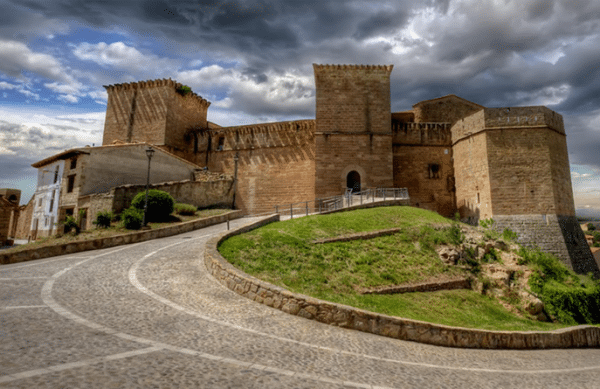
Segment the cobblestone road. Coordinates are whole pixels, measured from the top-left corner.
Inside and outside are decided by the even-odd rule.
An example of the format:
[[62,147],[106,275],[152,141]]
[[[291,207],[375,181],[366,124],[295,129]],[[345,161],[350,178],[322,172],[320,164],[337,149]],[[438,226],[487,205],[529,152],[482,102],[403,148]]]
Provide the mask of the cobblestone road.
[[[396,340],[334,327],[296,317],[245,299],[223,287],[207,274],[202,259],[203,248],[209,237],[226,229],[224,224],[177,236],[121,247],[75,254],[0,267],[0,388],[381,388],[600,388],[600,349],[517,351],[477,350],[446,348]],[[231,223],[236,225],[250,221],[243,219]]]

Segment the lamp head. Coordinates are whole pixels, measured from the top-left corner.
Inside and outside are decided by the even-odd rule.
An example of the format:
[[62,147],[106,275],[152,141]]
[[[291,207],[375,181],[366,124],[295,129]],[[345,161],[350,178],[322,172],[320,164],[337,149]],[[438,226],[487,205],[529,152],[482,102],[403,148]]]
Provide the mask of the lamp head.
[[153,155],[155,152],[155,150],[151,147],[147,147],[149,148],[145,150],[146,154],[149,160],[150,159],[151,159]]

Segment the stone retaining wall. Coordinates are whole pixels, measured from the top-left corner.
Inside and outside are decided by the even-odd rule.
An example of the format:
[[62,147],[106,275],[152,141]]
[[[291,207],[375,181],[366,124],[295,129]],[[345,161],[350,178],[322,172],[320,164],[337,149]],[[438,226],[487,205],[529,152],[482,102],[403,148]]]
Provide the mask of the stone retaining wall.
[[381,230],[374,231],[364,232],[322,239],[316,240],[311,243],[316,244],[321,244],[337,242],[346,242],[356,240],[363,240],[370,239],[378,237],[391,235],[402,230],[399,228],[393,228],[389,229]]
[[472,348],[499,349],[534,349],[600,347],[600,328],[591,326],[579,326],[545,332],[518,332],[481,330],[447,326],[379,314],[294,293],[251,276],[234,267],[221,256],[217,248],[219,243],[230,237],[279,220],[279,215],[273,215],[255,223],[246,225],[238,229],[229,231],[212,238],[207,242],[204,259],[208,271],[221,283],[237,293],[255,301],[291,314],[333,325],[394,338],[442,346]]
[[456,280],[433,282],[426,282],[410,285],[396,285],[374,288],[368,289],[358,292],[362,294],[395,294],[415,292],[430,292],[442,290],[471,289],[471,283],[469,279],[465,278],[455,279]]
[[0,264],[9,264],[73,253],[91,250],[107,248],[122,245],[141,242],[149,240],[171,236],[195,230],[242,217],[242,212],[238,210],[221,215],[204,218],[157,229],[136,232],[120,235],[77,242],[73,242],[51,246],[41,247],[10,253],[0,253]]

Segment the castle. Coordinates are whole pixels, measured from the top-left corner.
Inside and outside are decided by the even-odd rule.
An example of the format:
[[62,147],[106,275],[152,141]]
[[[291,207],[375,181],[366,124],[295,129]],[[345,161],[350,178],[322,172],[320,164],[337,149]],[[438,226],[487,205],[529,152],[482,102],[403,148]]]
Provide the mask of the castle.
[[[459,213],[461,220],[476,224],[479,220],[493,218],[498,229],[510,228],[518,233],[523,243],[534,244],[561,257],[576,271],[600,273],[578,224],[575,215],[565,132],[561,115],[545,107],[487,108],[454,95],[419,102],[409,111],[391,112],[390,91],[390,76],[393,66],[351,65],[315,65],[316,119],[224,127],[207,121],[209,102],[173,80],[156,80],[106,86],[108,99],[102,147],[122,145],[151,144],[177,159],[216,172],[233,175],[238,158],[236,207],[250,214],[272,212],[275,206],[342,194],[346,188],[407,188],[413,206],[429,209],[448,217]],[[33,165],[41,169],[52,161],[94,151],[77,148]]]

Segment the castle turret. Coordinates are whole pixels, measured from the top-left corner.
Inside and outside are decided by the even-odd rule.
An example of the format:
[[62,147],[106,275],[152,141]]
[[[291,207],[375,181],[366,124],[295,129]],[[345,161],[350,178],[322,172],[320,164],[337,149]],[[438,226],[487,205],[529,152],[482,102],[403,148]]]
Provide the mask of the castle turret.
[[190,128],[207,128],[207,110],[210,103],[179,83],[170,79],[155,80],[105,86],[108,93],[108,100],[103,141],[103,145],[108,145],[117,142],[127,143],[144,142],[161,146],[179,154],[190,151],[194,144],[189,138]]
[[356,190],[368,187],[392,187],[393,182],[392,165],[392,145],[390,91],[390,76],[393,66],[349,65],[314,65],[316,92],[315,180],[315,194],[318,198],[342,193],[345,188],[349,187]]
[[493,218],[499,231],[508,228],[518,233],[520,243],[532,246],[539,246],[542,250],[554,253],[578,273],[592,272],[600,274],[575,215],[566,139],[562,116],[545,107],[485,108],[456,122],[452,129],[457,204],[462,217],[474,223],[481,219]]

